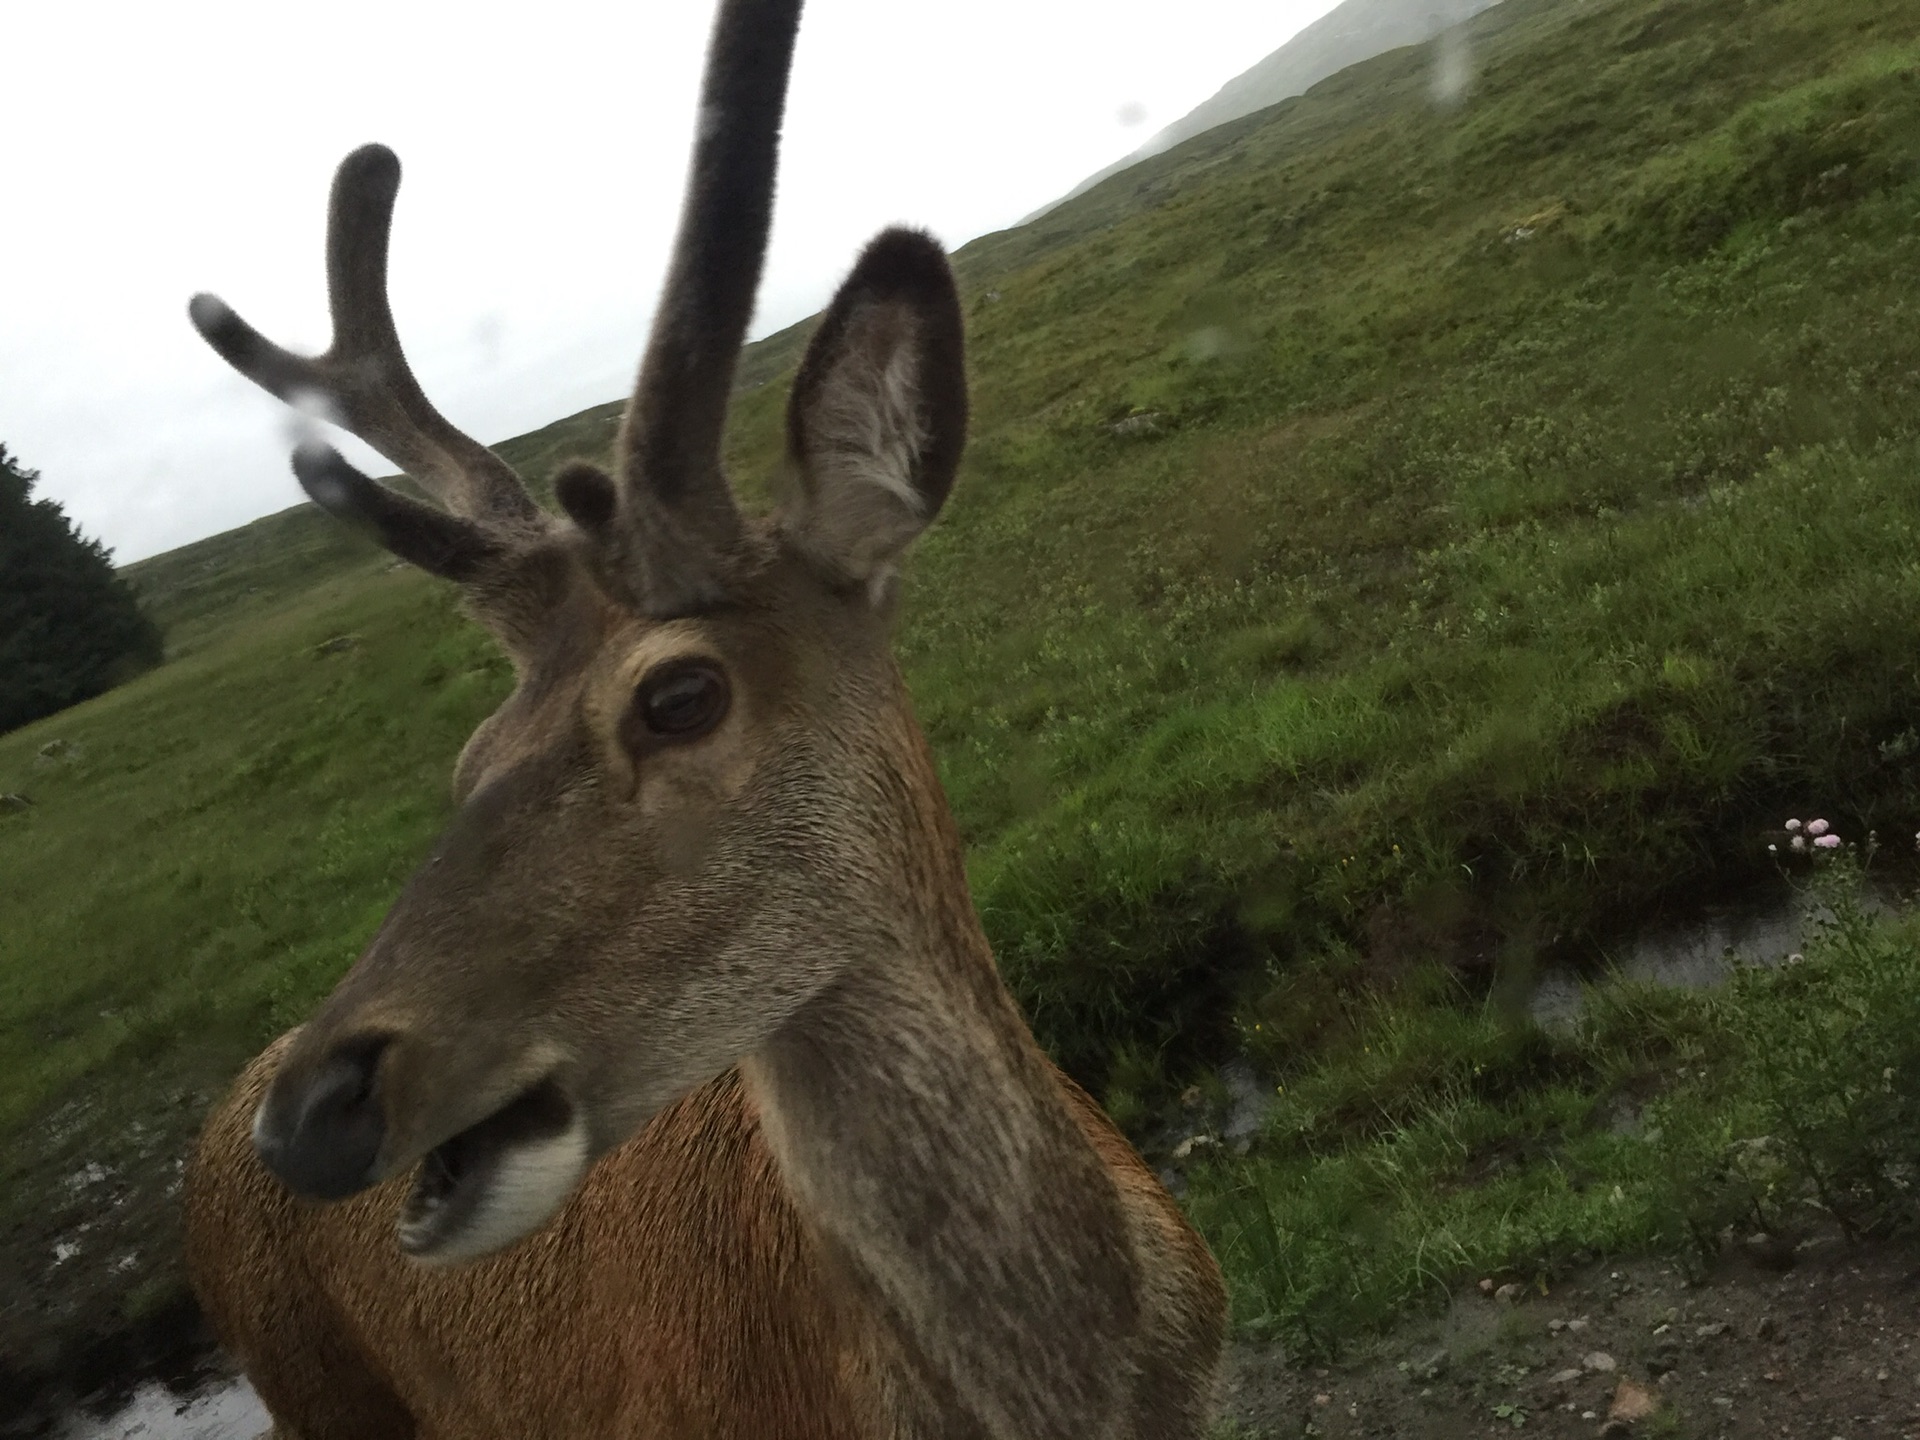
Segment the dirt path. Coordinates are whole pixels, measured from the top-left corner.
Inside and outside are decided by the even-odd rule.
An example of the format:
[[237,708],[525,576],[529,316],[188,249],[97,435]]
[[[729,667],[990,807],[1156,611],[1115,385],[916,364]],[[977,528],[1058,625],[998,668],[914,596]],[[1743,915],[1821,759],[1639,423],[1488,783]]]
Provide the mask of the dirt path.
[[1272,1348],[1236,1346],[1227,1381],[1228,1433],[1248,1437],[1465,1437],[1526,1433],[1550,1436],[1810,1437],[1821,1440],[1920,1435],[1920,1249],[1910,1245],[1847,1246],[1836,1235],[1724,1261],[1701,1278],[1668,1261],[1600,1264],[1549,1288],[1499,1288],[1506,1276],[1457,1294],[1443,1316],[1408,1323],[1339,1364],[1298,1369]]

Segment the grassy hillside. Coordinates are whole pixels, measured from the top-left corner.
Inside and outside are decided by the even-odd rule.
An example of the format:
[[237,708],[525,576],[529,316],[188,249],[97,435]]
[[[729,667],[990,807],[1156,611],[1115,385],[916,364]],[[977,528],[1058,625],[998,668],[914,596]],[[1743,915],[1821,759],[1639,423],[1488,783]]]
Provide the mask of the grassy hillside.
[[[1136,1125],[1230,1052],[1282,1085],[1320,1074],[1325,1109],[1195,1188],[1195,1208],[1234,1267],[1243,1315],[1298,1337],[1378,1315],[1312,1308],[1352,1276],[1275,1270],[1250,1217],[1285,1203],[1302,1157],[1370,1156],[1441,1102],[1481,1105],[1479,1139],[1434,1142],[1419,1184],[1462,1186],[1475,1145],[1523,1131],[1550,1172],[1614,1088],[1652,1073],[1546,1047],[1496,1005],[1549,959],[1582,953],[1654,912],[1770,874],[1760,831],[1817,805],[1851,834],[1911,834],[1920,815],[1920,286],[1920,12],[1893,0],[1507,0],[1471,25],[1478,84],[1457,109],[1432,108],[1425,52],[1393,52],[1126,172],[1023,229],[975,241],[957,256],[972,329],[976,436],[949,511],[915,557],[900,648],[971,851],[977,898],[1006,972],[1046,1043]],[[113,1308],[140,1314],[168,1288],[168,1162],[225,1076],[331,986],[442,819],[451,757],[505,684],[504,668],[440,590],[292,512],[132,568],[177,658],[133,685],[0,741],[0,786],[35,803],[0,815],[0,1131],[8,1247],[0,1351],[29,1356]],[[739,475],[770,474],[799,326],[748,356],[730,441]],[[1503,1241],[1532,1257],[1596,1243],[1650,1244],[1672,1217],[1644,1195],[1633,1226],[1577,1217]],[[1336,1097],[1375,1085],[1373,1040],[1399,1026],[1412,1099],[1385,1130]],[[611,436],[607,406],[501,448],[536,475]],[[1589,1038],[1650,1068],[1713,1020],[1666,1018]],[[1434,1057],[1497,1051],[1484,1094]],[[1401,1215],[1364,1184],[1320,1215]],[[1368,1290],[1387,1306],[1418,1288],[1418,1266]],[[1658,1168],[1625,1158],[1619,1185],[1655,1185]]]

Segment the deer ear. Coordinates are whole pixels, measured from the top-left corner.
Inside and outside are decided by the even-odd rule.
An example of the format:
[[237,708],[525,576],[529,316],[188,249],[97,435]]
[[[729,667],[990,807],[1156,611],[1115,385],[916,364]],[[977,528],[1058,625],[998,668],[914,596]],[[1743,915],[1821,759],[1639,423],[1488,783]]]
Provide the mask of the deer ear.
[[964,445],[967,409],[961,312],[952,274],[941,246],[925,233],[893,228],[870,242],[820,321],[794,383],[788,409],[788,455],[800,491],[783,516],[783,530],[808,554],[851,582],[882,585],[905,547],[933,520],[951,487]]

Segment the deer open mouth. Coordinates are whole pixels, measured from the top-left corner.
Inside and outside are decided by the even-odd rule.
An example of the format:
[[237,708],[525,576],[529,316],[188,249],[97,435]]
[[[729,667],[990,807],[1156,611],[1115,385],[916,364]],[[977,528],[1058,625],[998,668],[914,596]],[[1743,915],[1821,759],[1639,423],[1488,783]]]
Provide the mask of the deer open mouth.
[[421,1161],[399,1217],[397,1232],[401,1248],[414,1259],[431,1263],[450,1263],[477,1258],[521,1238],[549,1218],[579,1182],[589,1159],[585,1128],[578,1111],[552,1079],[539,1082],[500,1109],[433,1148]]

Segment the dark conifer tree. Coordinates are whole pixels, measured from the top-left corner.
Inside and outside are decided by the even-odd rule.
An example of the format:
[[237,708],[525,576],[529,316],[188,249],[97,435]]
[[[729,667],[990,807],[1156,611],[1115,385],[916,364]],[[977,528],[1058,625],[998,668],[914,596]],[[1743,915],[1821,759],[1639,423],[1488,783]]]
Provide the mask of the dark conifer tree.
[[105,547],[80,535],[57,501],[32,498],[38,473],[25,468],[0,444],[0,732],[8,731],[93,696],[160,659],[162,644],[158,630],[140,608],[131,589],[115,572]]

